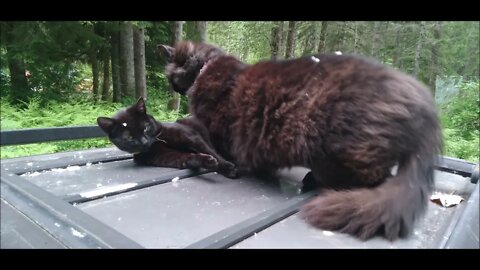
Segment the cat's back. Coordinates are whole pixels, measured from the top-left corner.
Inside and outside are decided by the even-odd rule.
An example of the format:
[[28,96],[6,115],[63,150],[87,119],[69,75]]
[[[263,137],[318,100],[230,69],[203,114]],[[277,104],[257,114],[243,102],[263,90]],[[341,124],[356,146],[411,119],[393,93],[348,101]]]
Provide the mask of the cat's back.
[[[350,54],[339,55],[335,54],[317,54],[299,58],[286,60],[273,60],[263,61],[245,68],[238,77],[236,84],[238,91],[237,95],[246,97],[273,96],[279,97],[285,101],[296,100],[300,97],[305,101],[314,99],[335,100],[344,96],[361,96],[365,98],[382,98],[387,101],[393,99],[418,100],[425,105],[434,103],[429,89],[411,76],[368,57]],[[303,98],[303,94],[309,97],[307,99]]]
[[280,60],[266,60],[249,66],[242,71],[237,80],[237,86],[252,89],[262,88],[266,92],[272,91],[277,94],[284,89],[287,92],[295,92],[311,86],[317,81],[322,85],[332,85],[341,81],[357,81],[382,77],[392,70],[378,63],[371,59],[355,55],[317,54],[294,59]]

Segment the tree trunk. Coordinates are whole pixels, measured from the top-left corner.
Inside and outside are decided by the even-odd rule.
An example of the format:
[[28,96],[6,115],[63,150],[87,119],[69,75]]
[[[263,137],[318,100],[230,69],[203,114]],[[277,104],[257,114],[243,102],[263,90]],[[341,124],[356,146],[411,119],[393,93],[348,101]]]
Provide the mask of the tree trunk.
[[284,23],[280,21],[275,21],[272,28],[271,45],[270,43],[271,49],[271,59],[274,60],[278,59],[279,54],[280,50],[281,40],[281,25]]
[[[182,40],[183,21],[174,21],[173,24],[173,29],[174,37],[173,44],[174,44]],[[168,105],[168,109],[178,111],[180,106],[180,94],[171,90],[173,93],[172,99],[169,101]]]
[[173,24],[173,44],[174,44],[182,40],[183,29],[184,21],[174,21]]
[[382,32],[385,34],[381,35],[384,37],[381,40],[381,49],[383,62],[387,62],[388,58],[388,53],[390,50],[387,51],[386,46],[388,41],[385,37],[387,34],[388,36],[390,32],[389,28],[390,22],[388,21],[382,22],[383,28]]
[[136,95],[136,99],[142,97],[147,100],[146,82],[145,65],[145,43],[144,28],[134,27],[134,57],[135,77]]
[[[100,68],[99,50],[102,49],[98,47],[96,43],[90,43],[89,54],[89,58],[91,66],[93,79],[93,84],[92,89],[93,97],[95,101],[98,101],[100,94],[100,72],[101,66]],[[101,22],[95,22],[93,26],[93,33],[99,36],[103,36],[103,26]]]
[[2,30],[2,43],[4,42],[6,48],[6,52],[11,84],[10,93],[10,102],[13,104],[22,104],[22,102],[27,102],[31,92],[29,88],[29,85],[27,80],[24,59],[15,50],[15,44],[17,40],[19,34],[16,28],[20,22],[3,22],[1,32]]
[[407,38],[406,36],[408,32],[410,32],[407,27],[408,27],[408,23],[404,22],[403,22],[401,28],[400,26],[401,31],[400,29],[399,47],[400,53],[398,57],[398,65],[400,70],[405,71],[409,68],[407,67],[407,62],[404,56],[409,54],[409,48],[407,45]]
[[110,56],[108,50],[105,50],[104,54],[103,55],[103,80],[102,91],[101,100],[106,101],[107,101],[109,96],[110,80]]
[[129,22],[121,22],[120,43],[120,72],[121,90],[122,98],[129,97],[134,98],[135,94],[135,82],[134,65],[133,30],[132,24]]
[[418,78],[419,67],[420,59],[420,54],[422,47],[423,43],[424,35],[425,22],[423,20],[420,24],[419,29],[419,36],[417,42],[416,51],[415,51],[414,70],[414,74],[413,72],[414,77]]
[[311,35],[307,34],[304,39],[302,53],[302,55],[306,55],[310,53],[311,51],[311,45],[310,47],[311,39]]
[[285,25],[284,21],[278,21],[279,25],[279,29],[280,37],[278,49],[278,54],[277,58],[279,59],[283,57],[285,54],[285,50],[286,36],[287,32],[284,26]]
[[327,21],[322,21],[321,26],[319,41],[318,47],[317,51],[320,53],[324,53],[326,48],[326,35],[327,31],[328,23]]
[[433,27],[433,38],[431,46],[431,71],[429,79],[429,86],[433,94],[433,96],[435,96],[436,88],[436,79],[439,72],[438,63],[438,41],[439,43],[441,37],[442,23],[441,21],[435,21]]
[[[102,89],[101,100],[106,101],[107,101],[109,96],[110,80],[110,47],[108,42],[105,46],[102,51],[103,65],[103,80]],[[110,36],[108,31],[105,26],[104,28],[103,35],[106,42],[110,40]]]
[[199,42],[206,42],[207,40],[207,22],[205,21],[197,21],[196,23],[196,27],[199,37]]
[[358,53],[359,40],[358,27],[358,22],[353,22],[354,24],[354,44],[353,51],[355,54]]
[[305,24],[309,24],[306,30],[305,29],[303,44],[302,55],[308,55],[315,51],[316,53],[316,47],[318,42],[317,38],[318,34],[318,22],[314,21],[312,22],[305,22]]
[[294,21],[289,21],[288,28],[287,42],[286,49],[285,58],[288,59],[295,56],[295,49],[296,29],[296,22]]
[[400,22],[399,25],[395,26],[397,27],[396,31],[394,44],[393,59],[393,66],[399,68],[400,66],[400,60],[399,62],[401,51],[401,38],[403,25]]
[[378,36],[380,22],[379,21],[375,21],[373,26],[372,37],[372,41],[370,49],[371,49],[370,54],[372,57],[376,57],[377,55],[377,47],[379,38],[379,34]]
[[313,29],[312,33],[310,47],[311,45],[311,51],[308,53],[313,53],[318,51],[318,49],[317,47],[319,42],[318,41],[319,39],[320,25],[319,21],[314,21],[312,22],[313,26],[312,25]]
[[[111,45],[110,49],[111,51],[111,55],[112,77],[112,81],[113,93],[112,102],[121,102],[121,92],[120,71],[119,48],[119,29],[113,29],[111,33],[111,37],[110,41]],[[117,21],[114,26],[119,26]]]
[[341,41],[340,43],[341,45],[339,49],[341,52],[348,51],[348,49],[346,47],[346,43],[348,27],[348,22],[346,21],[344,22],[343,22],[341,30]]
[[96,101],[98,100],[99,92],[99,65],[96,51],[92,50],[89,55],[93,78],[93,82],[92,91],[94,100]]

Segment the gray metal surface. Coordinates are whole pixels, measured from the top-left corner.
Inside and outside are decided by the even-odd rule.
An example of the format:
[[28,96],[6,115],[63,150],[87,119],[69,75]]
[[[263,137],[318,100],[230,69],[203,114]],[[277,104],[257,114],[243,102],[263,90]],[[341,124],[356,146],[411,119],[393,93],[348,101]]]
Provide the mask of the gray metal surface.
[[461,214],[461,216],[457,222],[453,221],[455,224],[451,234],[448,238],[444,247],[441,248],[480,248],[479,243],[480,228],[479,227],[479,201],[480,186],[477,184],[476,188],[473,193],[468,200],[464,210]]
[[142,247],[135,242],[81,211],[66,202],[18,176],[6,172],[2,170],[1,175],[1,198],[16,208],[16,210],[31,219],[40,228],[46,231],[67,247],[74,248],[137,248]]
[[0,248],[13,248],[17,249],[32,248],[65,248],[62,244],[44,230],[37,226],[33,221],[22,214],[12,206],[2,199],[1,202],[1,210],[0,212],[1,216],[0,221],[1,225]]
[[201,240],[189,245],[185,248],[195,249],[208,248],[228,248],[241,241],[286,218],[291,215],[296,213],[301,205],[302,205],[309,199],[315,196],[318,193],[315,191],[312,191],[295,196],[287,201],[279,203],[273,208],[234,225],[226,228]]
[[103,163],[118,160],[132,158],[131,154],[119,150],[113,147],[97,149],[66,152],[54,154],[38,155],[23,157],[8,159],[2,159],[0,162],[1,168],[10,173],[23,174],[23,173],[47,170],[54,168],[64,168],[68,166],[86,165],[88,163],[94,164],[99,162]]
[[478,176],[474,174],[475,168],[476,166],[478,171],[478,162],[477,164],[456,158],[442,156],[436,165],[436,168],[441,171],[452,172],[459,175],[467,177],[471,177],[471,182],[475,184],[478,180]]
[[178,169],[170,168],[146,167],[141,167],[135,164],[132,159],[124,160],[105,163],[80,166],[72,166],[65,168],[57,168],[41,172],[28,173],[20,175],[25,179],[50,192],[57,196],[61,196],[69,194],[74,194],[92,190],[121,184],[136,183],[140,181],[152,179],[164,173],[172,171],[178,171]]
[[[436,248],[444,241],[444,237],[448,238],[447,231],[450,223],[456,211],[463,211],[462,205],[456,207],[446,208],[430,202],[428,209],[424,217],[417,224],[413,233],[409,238],[391,242],[379,237],[374,238],[368,241],[362,241],[344,234],[320,230],[309,226],[296,215],[294,215],[272,226],[233,246],[232,248]],[[459,194],[463,196],[469,196],[476,186],[470,183],[467,178],[443,172],[435,171],[436,187],[436,191]],[[478,205],[476,210],[478,214]]]
[[266,182],[251,178],[244,178],[233,180],[214,173],[193,177],[132,192],[93,201],[77,205],[77,207],[144,246],[148,248],[181,248],[200,240],[223,229],[243,221],[270,209],[298,194],[298,190],[290,185],[301,182],[306,172],[298,169],[296,178],[289,183],[285,183],[280,186],[272,182]]

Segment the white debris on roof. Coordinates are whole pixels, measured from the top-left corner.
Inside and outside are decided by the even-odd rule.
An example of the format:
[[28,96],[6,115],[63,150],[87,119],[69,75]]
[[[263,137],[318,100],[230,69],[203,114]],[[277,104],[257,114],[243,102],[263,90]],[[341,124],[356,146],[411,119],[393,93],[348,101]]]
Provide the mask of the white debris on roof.
[[100,188],[90,191],[82,193],[80,193],[81,198],[82,197],[89,198],[94,197],[105,194],[119,191],[131,188],[136,186],[138,184],[136,183],[125,183],[127,184],[123,184],[114,186]]
[[328,236],[332,236],[335,234],[333,232],[329,231],[323,231],[323,235]]
[[56,173],[62,173],[68,171],[68,172],[72,171],[76,171],[81,169],[80,166],[69,166],[66,168],[56,168],[49,170]]
[[70,228],[73,235],[77,237],[81,238],[85,237],[85,234],[80,232],[73,228]]
[[37,176],[41,174],[40,172],[34,172],[30,173],[32,172],[28,172],[21,175],[23,176],[27,176],[32,177]]

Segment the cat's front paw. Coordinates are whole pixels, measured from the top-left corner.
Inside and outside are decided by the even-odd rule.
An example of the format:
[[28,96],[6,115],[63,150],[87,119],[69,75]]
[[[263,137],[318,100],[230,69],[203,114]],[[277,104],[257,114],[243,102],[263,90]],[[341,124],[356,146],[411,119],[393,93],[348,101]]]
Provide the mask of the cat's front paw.
[[231,178],[238,178],[240,174],[239,173],[237,169],[233,163],[229,162],[225,161],[227,162],[220,163],[218,168],[218,172],[226,177]]
[[196,169],[200,169],[200,168],[216,170],[218,167],[218,162],[216,158],[210,155],[204,154],[191,154],[185,163],[185,168]]
[[202,154],[201,153],[202,166],[203,168],[208,169],[213,169],[213,170],[217,169],[219,164],[216,158],[210,155]]

